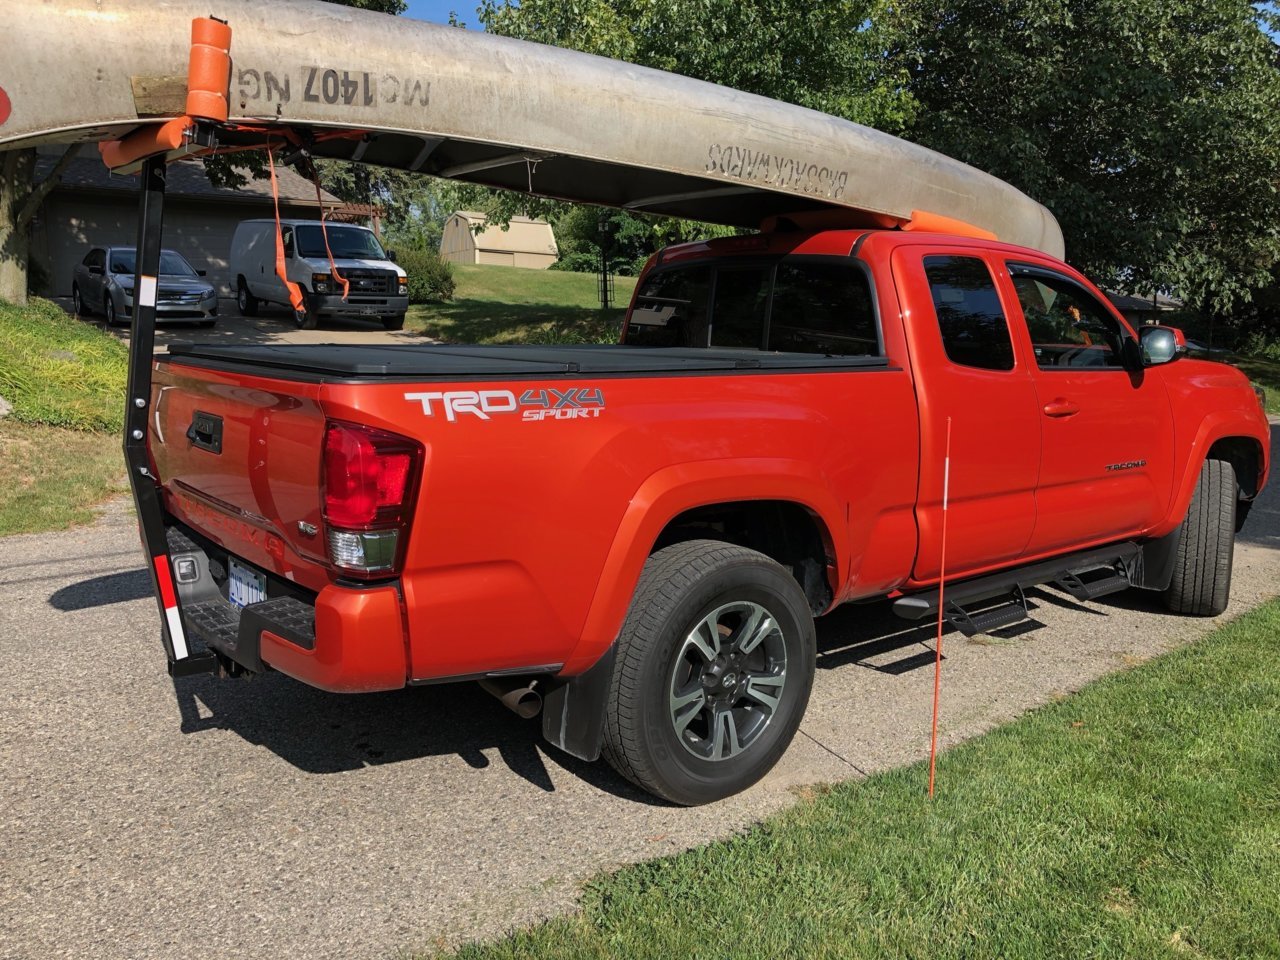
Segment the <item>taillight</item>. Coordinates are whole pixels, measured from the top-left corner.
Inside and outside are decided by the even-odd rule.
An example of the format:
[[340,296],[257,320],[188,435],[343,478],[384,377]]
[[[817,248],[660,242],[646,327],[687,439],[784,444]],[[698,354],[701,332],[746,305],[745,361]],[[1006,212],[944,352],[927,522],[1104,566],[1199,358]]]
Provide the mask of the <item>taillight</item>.
[[323,510],[329,559],[335,566],[360,576],[385,576],[397,573],[412,511],[417,478],[423,457],[421,445],[410,439],[360,425],[332,421],[327,424],[323,452]]

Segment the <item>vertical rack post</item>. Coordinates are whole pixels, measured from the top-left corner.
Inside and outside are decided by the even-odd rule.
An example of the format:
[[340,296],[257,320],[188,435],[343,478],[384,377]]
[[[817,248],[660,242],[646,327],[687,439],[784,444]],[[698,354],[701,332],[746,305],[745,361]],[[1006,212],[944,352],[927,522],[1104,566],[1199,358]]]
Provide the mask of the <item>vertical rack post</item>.
[[147,451],[147,434],[150,411],[157,294],[161,252],[167,167],[161,154],[145,160],[142,168],[135,264],[134,300],[130,342],[123,448],[142,541],[161,614],[162,638],[170,672],[173,676],[210,670],[209,655],[193,656],[186,637],[172,573],[163,514],[156,477],[152,474]]

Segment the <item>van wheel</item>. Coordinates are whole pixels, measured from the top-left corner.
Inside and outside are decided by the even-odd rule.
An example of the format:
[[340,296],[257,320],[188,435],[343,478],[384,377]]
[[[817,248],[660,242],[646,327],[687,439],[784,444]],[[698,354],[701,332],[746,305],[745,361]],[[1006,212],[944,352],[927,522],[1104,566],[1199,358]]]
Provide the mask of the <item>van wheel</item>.
[[1204,462],[1187,514],[1182,523],[1172,579],[1164,595],[1166,606],[1174,612],[1203,616],[1216,616],[1226,609],[1229,600],[1238,498],[1238,485],[1233,468],[1227,461],[1209,459]]
[[403,329],[405,320],[405,314],[398,314],[394,315],[380,317],[382,324],[385,330],[390,331],[398,331]]
[[619,773],[652,794],[683,805],[707,803],[738,793],[760,780],[777,762],[793,738],[807,706],[814,675],[816,643],[813,620],[806,598],[790,572],[757,551],[717,541],[693,540],[666,547],[648,558],[619,639],[606,719],[604,756]]
[[237,306],[241,315],[250,317],[258,315],[259,301],[249,290],[243,277],[239,277],[237,288]]
[[318,315],[308,307],[305,307],[301,310],[294,310],[295,320],[299,329],[308,330],[313,330],[318,328]]

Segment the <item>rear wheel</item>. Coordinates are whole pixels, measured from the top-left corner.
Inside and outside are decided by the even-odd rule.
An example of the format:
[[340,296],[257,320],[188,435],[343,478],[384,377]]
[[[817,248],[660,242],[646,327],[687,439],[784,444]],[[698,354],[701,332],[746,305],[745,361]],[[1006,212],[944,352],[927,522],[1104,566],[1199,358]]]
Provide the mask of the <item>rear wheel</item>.
[[1227,461],[1211,459],[1204,462],[1188,511],[1181,527],[1172,580],[1164,595],[1165,604],[1174,612],[1203,616],[1214,616],[1225,611],[1229,599],[1238,497],[1238,485],[1233,468]]
[[246,282],[242,276],[238,281],[237,290],[237,307],[242,316],[256,316],[259,308],[259,301],[249,290]]
[[759,552],[722,542],[699,540],[668,546],[648,559],[620,637],[606,720],[604,755],[613,767],[637,785],[672,802],[689,805],[714,801],[746,789],[766,774],[783,754],[800,724],[812,686],[816,645],[813,619],[803,592],[790,572]]
[[386,331],[397,331],[403,329],[405,318],[404,314],[381,316],[382,325]]

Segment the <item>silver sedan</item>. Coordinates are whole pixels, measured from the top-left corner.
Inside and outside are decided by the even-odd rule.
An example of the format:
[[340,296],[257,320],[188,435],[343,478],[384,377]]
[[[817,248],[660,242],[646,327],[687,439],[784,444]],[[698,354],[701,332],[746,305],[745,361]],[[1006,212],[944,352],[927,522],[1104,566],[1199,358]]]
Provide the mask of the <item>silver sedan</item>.
[[[135,275],[135,249],[131,247],[94,247],[74,270],[72,293],[75,313],[79,316],[101,313],[109,325],[129,321],[133,314]],[[156,302],[157,320],[192,320],[209,327],[217,320],[217,295],[213,286],[179,254],[171,250],[162,250]]]

